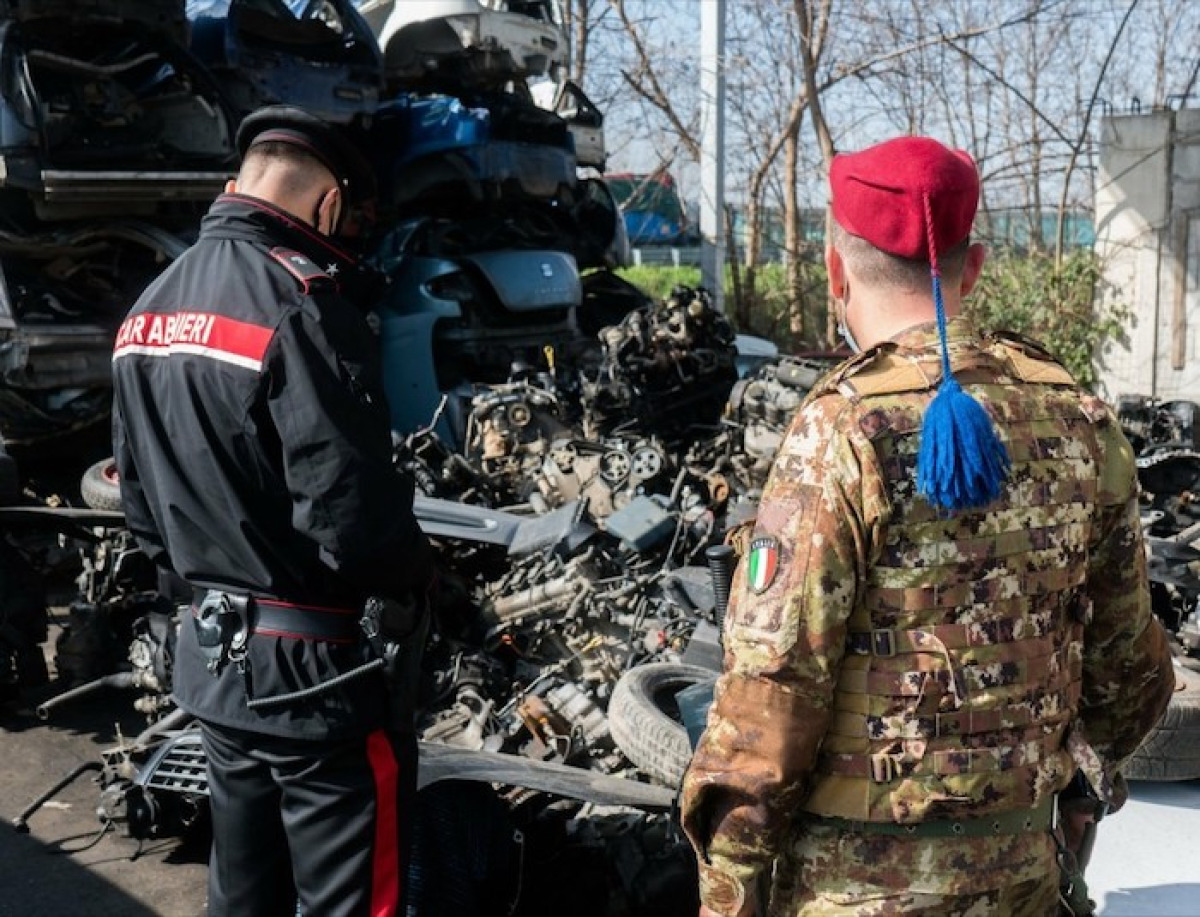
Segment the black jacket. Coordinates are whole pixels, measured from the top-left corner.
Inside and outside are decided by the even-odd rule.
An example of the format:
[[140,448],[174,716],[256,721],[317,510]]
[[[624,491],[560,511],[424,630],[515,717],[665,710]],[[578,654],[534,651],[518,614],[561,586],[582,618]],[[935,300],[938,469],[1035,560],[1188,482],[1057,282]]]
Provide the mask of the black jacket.
[[[338,279],[353,268],[353,260],[300,222],[263,201],[231,193],[217,199],[203,222],[198,242],[146,289],[118,332],[114,355],[114,446],[128,526],[151,557],[194,585],[309,605],[354,611],[370,594],[395,595],[424,587],[431,573],[431,551],[412,514],[413,486],[392,468],[389,416],[383,393],[377,344],[362,314],[340,294]],[[366,648],[254,635],[246,678],[228,665],[217,679],[204,670],[191,622],[183,621],[174,678],[176,700],[186,710],[216,723],[291,736],[326,737],[377,726],[383,710],[381,678],[370,677],[306,702],[255,712],[245,708],[246,694],[259,697],[298,689],[354,666],[367,657]]]

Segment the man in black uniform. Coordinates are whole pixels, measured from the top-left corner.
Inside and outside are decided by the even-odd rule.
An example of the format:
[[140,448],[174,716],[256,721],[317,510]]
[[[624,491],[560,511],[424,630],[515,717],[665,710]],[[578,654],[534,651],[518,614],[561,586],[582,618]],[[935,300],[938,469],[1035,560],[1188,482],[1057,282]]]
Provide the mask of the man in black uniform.
[[369,167],[340,130],[298,109],[276,106],[249,115],[237,134],[243,167],[203,220],[198,241],[145,291],[119,330],[114,353],[114,446],[129,527],[155,562],[184,578],[195,590],[190,617],[180,628],[173,689],[178,704],[199,719],[208,762],[214,837],[209,880],[210,915],[294,915],[296,900],[309,917],[392,914],[398,910],[417,758],[411,711],[390,696],[376,641],[367,641],[360,620],[367,597],[387,597],[387,636],[402,640],[409,629],[421,632],[432,555],[412,513],[413,486],[392,467],[389,424],[375,342],[363,315],[339,290],[357,262],[335,242],[350,210],[374,186]]

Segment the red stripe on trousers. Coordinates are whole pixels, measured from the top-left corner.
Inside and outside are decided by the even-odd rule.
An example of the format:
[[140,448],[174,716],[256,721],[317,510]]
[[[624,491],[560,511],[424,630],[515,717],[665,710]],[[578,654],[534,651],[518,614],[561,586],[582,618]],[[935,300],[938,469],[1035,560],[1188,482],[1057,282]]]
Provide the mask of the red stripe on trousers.
[[389,739],[383,730],[378,730],[367,736],[367,755],[374,777],[376,793],[375,838],[372,870],[373,874],[370,910],[371,917],[388,917],[398,912],[400,901],[400,888],[397,807],[399,766]]

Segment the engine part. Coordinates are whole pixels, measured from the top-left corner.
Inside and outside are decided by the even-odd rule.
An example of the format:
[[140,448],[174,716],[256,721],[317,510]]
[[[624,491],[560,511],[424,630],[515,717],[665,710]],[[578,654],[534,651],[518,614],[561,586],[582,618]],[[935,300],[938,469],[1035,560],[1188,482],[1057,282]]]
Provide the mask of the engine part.
[[637,551],[643,551],[653,547],[669,536],[676,526],[676,518],[653,498],[639,495],[623,508],[609,517],[606,523],[606,529],[609,533]]
[[598,366],[586,372],[582,388],[585,434],[589,439],[632,425],[644,430],[677,431],[689,426],[714,423],[736,377],[734,331],[726,318],[714,308],[707,291],[677,286],[666,300],[652,307],[630,311],[618,324],[601,329],[599,337],[604,353]]
[[584,740],[589,746],[600,744],[609,737],[609,728],[607,719],[602,709],[576,683],[563,682],[546,693],[546,702],[571,725],[572,729],[578,730]]

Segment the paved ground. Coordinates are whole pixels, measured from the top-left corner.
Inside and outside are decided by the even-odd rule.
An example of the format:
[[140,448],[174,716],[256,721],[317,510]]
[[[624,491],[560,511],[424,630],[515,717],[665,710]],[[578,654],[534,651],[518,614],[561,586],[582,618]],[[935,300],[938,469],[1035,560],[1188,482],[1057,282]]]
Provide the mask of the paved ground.
[[0,892],[0,917],[197,917],[204,914],[207,841],[203,836],[140,843],[113,830],[97,838],[102,826],[95,813],[100,790],[93,773],[86,773],[29,820],[30,834],[20,834],[11,827],[12,818],[80,763],[100,760],[100,751],[116,743],[117,729],[134,736],[145,726],[145,719],[131,709],[132,694],[109,692],[59,709],[48,724],[36,719],[31,709],[42,696],[29,697],[28,709],[0,708]]
[[[93,774],[86,774],[30,819],[30,834],[18,834],[9,824],[28,804],[81,762],[99,761],[99,751],[114,744],[118,731],[135,735],[146,723],[130,706],[131,695],[110,691],[59,709],[48,724],[35,718],[31,710],[43,696],[28,697],[28,710],[0,709],[0,917],[199,917],[204,914],[207,838],[200,831],[189,837],[139,843],[114,831],[98,836],[101,825],[95,814],[99,793]],[[1104,917],[1200,917],[1200,869],[1196,864],[1196,845],[1200,835],[1200,780],[1181,783],[1135,783],[1127,808],[1102,824],[1087,881]]]
[[[113,743],[116,725],[129,734],[140,728],[140,715],[119,713],[128,707],[122,696],[111,693],[60,711],[48,725],[27,713],[0,713],[0,784],[4,789],[0,835],[0,917],[200,917],[204,912],[206,838],[199,832],[193,837],[142,843],[110,832],[96,841],[100,825],[94,812],[99,792],[89,773],[30,819],[30,835],[18,835],[8,824],[33,799],[80,762],[97,760],[101,749]],[[1196,844],[1200,836],[1200,780],[1182,783],[1135,783],[1127,809],[1102,824],[1087,880],[1103,917],[1200,917],[1200,869],[1196,865]]]
[[1131,784],[1131,797],[1122,811],[1101,823],[1092,860],[1086,878],[1093,898],[1099,904],[1101,917],[1200,917],[1200,867],[1197,860],[1197,845],[1200,841],[1200,781],[1165,783],[1138,782]]

